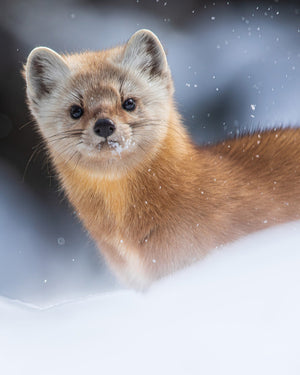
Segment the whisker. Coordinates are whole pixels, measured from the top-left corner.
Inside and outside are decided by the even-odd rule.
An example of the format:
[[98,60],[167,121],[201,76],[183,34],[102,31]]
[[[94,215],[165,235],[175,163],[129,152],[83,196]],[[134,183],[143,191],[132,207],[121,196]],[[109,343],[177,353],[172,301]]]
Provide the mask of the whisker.
[[70,136],[75,135],[81,135],[85,132],[84,131],[79,129],[74,129],[76,130],[72,129],[74,130],[69,130],[57,133],[52,135],[48,137],[47,138],[47,139],[57,137],[62,135],[66,135]]
[[[27,162],[23,173],[22,180],[24,182],[27,173],[30,165],[35,156],[36,156],[42,151],[47,151],[47,143],[50,144],[54,142],[58,142],[62,141],[66,139],[74,138],[82,135],[84,131],[79,129],[73,129],[69,130],[63,131],[48,137],[47,138],[46,140],[42,139],[38,144],[33,147],[33,151],[29,158]],[[69,146],[65,147],[61,153],[59,155],[60,157],[63,152],[67,152],[71,147],[75,147],[74,146],[72,142]],[[44,167],[47,162],[48,165],[49,158],[49,154],[46,154],[46,163],[45,161],[43,165]],[[35,121],[33,120],[23,125],[23,127],[29,123]],[[75,145],[75,146],[81,143],[81,140],[80,142]]]
[[74,143],[73,145],[72,143],[68,145],[63,147],[63,150],[62,148],[61,152],[58,153],[58,157],[62,156],[61,155],[65,153],[67,154],[70,149],[74,148]]
[[46,153],[43,155],[45,156],[43,160],[42,168],[48,167],[47,168],[47,173],[51,178],[50,173],[50,168],[49,163],[51,160],[50,154],[48,150],[46,148]]
[[65,135],[66,136],[63,136],[55,138],[48,140],[47,141],[48,143],[59,142],[57,141],[67,140],[72,138],[76,138],[78,137],[77,135],[72,137],[73,136],[69,136]]
[[55,135],[54,135],[47,138],[47,142],[51,143],[54,142],[60,141],[65,139],[76,138],[77,138],[82,135],[82,133],[64,134],[60,133]]
[[35,120],[31,119],[33,120],[30,120],[24,124],[19,127],[18,129],[19,131],[23,129],[25,127],[31,124],[34,124]]
[[22,183],[26,182],[25,181],[25,177],[28,170],[30,164],[33,159],[41,150],[40,148],[36,148],[32,153],[27,162],[23,173],[22,179]]
[[[73,156],[72,158],[77,155],[78,155],[78,158],[76,162],[75,163],[72,173],[73,176],[75,172],[75,169],[76,171],[78,165],[81,158],[81,154],[77,151],[76,151]],[[76,144],[78,145],[81,143]],[[71,161],[71,158],[70,159]]]

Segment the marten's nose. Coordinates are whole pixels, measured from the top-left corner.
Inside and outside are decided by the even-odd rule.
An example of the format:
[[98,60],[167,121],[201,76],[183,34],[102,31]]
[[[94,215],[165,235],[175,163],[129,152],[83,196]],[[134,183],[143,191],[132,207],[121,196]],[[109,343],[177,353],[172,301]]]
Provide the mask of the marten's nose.
[[108,119],[98,119],[95,124],[94,127],[94,131],[98,136],[106,138],[110,136],[115,130],[115,125],[112,120]]

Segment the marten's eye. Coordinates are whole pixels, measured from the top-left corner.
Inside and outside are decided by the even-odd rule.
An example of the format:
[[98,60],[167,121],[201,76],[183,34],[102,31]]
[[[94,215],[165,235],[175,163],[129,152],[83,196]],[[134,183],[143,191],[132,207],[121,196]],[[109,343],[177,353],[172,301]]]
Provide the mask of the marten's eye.
[[74,119],[78,119],[82,116],[84,111],[83,112],[83,108],[81,108],[81,107],[77,105],[73,105],[70,109],[70,116]]
[[123,102],[122,106],[125,110],[129,111],[133,111],[136,107],[136,105],[134,99],[130,98],[128,99],[127,99]]

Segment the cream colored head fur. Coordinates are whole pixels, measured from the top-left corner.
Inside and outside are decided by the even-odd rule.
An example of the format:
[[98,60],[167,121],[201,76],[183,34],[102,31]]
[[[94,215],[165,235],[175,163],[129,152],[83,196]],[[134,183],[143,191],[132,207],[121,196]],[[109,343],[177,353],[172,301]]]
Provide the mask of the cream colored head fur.
[[[27,93],[30,109],[38,124],[40,131],[48,143],[54,162],[63,162],[87,169],[92,173],[99,173],[111,178],[121,175],[149,158],[154,156],[167,135],[169,117],[168,108],[172,108],[173,86],[165,53],[157,37],[149,30],[140,30],[133,35],[126,45],[99,52],[86,52],[82,54],[60,55],[48,48],[42,47],[35,48],[30,54],[25,69],[25,76],[27,84]],[[97,135],[94,130],[95,121],[106,118],[115,124],[115,132],[106,138]],[[73,105],[83,109],[83,115],[76,119],[71,117],[70,112]],[[134,110],[128,111],[122,107],[125,99],[133,99],[136,106]]]

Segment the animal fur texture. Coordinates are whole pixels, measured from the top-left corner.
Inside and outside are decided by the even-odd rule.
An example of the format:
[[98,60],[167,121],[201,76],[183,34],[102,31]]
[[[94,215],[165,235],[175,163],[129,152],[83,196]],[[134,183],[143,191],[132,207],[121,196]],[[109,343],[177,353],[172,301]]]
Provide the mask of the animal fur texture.
[[[105,51],[66,55],[60,55],[45,47],[37,47],[30,53],[24,72],[27,85],[28,104],[47,146],[62,185],[71,203],[107,261],[118,277],[128,284],[137,288],[147,287],[152,281],[200,259],[211,250],[256,230],[299,218],[300,200],[299,187],[300,129],[274,129],[247,135],[211,146],[199,147],[193,144],[183,125],[173,100],[173,83],[163,47],[156,36],[148,30],[140,30],[133,35],[125,45]],[[134,103],[133,109],[127,106]]]

